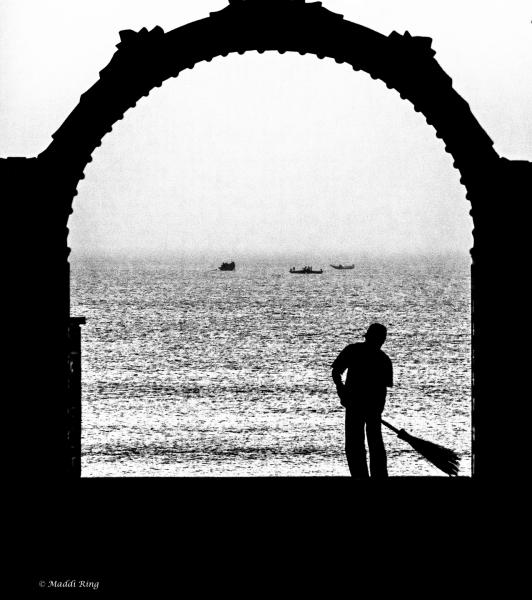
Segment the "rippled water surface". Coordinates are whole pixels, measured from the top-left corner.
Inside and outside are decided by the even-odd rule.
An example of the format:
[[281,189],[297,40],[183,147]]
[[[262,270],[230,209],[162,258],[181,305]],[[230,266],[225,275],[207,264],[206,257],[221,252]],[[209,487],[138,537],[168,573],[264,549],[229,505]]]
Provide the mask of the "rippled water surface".
[[[347,343],[359,341],[368,324],[378,320],[390,328],[384,349],[394,362],[395,387],[389,393],[384,417],[413,435],[451,447],[461,454],[461,475],[470,475],[470,293],[469,258],[463,257],[363,260],[350,271],[334,271],[324,259],[314,258],[312,264],[325,269],[323,275],[291,275],[287,270],[296,262],[291,259],[236,259],[235,272],[217,272],[212,260],[75,258],[72,262],[72,315],[87,317],[82,339],[83,401],[82,476],[294,476],[349,475],[343,451],[343,412],[330,377],[332,360]],[[384,429],[390,475],[445,475],[417,455],[409,445]]]

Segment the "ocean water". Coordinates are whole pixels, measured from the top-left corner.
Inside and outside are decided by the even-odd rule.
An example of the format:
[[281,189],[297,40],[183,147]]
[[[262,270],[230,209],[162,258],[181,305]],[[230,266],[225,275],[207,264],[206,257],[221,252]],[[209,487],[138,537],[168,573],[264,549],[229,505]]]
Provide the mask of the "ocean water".
[[[390,332],[383,348],[393,361],[395,386],[390,390],[383,417],[414,435],[452,448],[461,455],[461,475],[471,475],[470,260],[465,256],[391,258],[355,260],[355,270],[334,271],[323,257],[297,263],[294,258],[184,257],[129,258],[73,257],[71,262],[72,316],[85,316],[88,322],[82,329],[82,476],[344,476],[349,475],[344,453],[344,410],[340,405],[330,375],[332,361],[346,344],[363,340],[362,335],[372,321],[384,323]],[[383,428],[390,476],[444,475],[387,429]],[[305,264],[324,268],[323,275],[294,275],[288,268]],[[235,272],[219,272],[215,267],[223,260],[235,259]]]

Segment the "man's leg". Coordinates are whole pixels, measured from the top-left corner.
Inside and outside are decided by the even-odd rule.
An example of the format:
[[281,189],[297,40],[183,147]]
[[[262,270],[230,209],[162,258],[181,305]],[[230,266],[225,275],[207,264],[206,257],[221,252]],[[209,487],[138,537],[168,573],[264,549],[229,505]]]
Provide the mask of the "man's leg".
[[366,429],[370,458],[370,467],[371,477],[375,477],[379,478],[388,477],[387,466],[387,458],[382,435],[380,414],[376,415],[372,415],[366,419]]
[[345,448],[347,460],[351,476],[357,478],[368,478],[369,474],[366,459],[365,437],[364,430],[364,416],[349,406],[346,410],[345,433]]

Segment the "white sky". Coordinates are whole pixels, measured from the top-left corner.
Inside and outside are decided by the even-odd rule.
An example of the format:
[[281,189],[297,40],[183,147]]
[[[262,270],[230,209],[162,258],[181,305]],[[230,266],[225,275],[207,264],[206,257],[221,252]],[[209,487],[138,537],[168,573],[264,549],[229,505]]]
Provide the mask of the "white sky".
[[[69,242],[75,252],[154,249],[226,252],[236,259],[239,252],[274,250],[328,253],[344,261],[361,252],[466,251],[471,245],[469,206],[451,158],[422,117],[394,91],[347,66],[309,56],[247,53],[202,63],[167,82],[126,114],[96,151],[77,190]],[[91,0],[0,0],[0,156],[30,156],[39,154],[114,53],[119,31],[160,25],[166,32],[224,7],[226,0]],[[324,7],[387,35],[394,30],[432,38],[437,60],[452,78],[455,89],[463,96],[501,154],[511,159],[532,159],[532,5],[529,1],[324,0]]]

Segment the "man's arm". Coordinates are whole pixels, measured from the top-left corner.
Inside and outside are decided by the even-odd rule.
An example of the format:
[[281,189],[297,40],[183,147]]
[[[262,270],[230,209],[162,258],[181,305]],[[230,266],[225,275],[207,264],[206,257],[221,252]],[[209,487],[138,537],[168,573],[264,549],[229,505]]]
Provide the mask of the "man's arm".
[[333,368],[332,373],[332,378],[336,386],[337,393],[343,405],[343,399],[342,397],[344,389],[344,385],[342,379],[342,374],[346,369]]
[[343,399],[344,385],[342,379],[342,375],[347,368],[347,359],[348,347],[345,347],[335,360],[332,365],[332,378],[336,386],[338,396],[340,397],[341,402],[345,407]]
[[387,364],[388,362],[387,369],[387,378],[386,376],[387,381],[386,383],[387,387],[393,387],[393,369],[392,362],[388,356],[387,357]]
[[343,387],[342,375],[345,370],[345,368],[341,369],[337,367],[333,367],[332,372],[332,378],[337,388],[342,387]]

